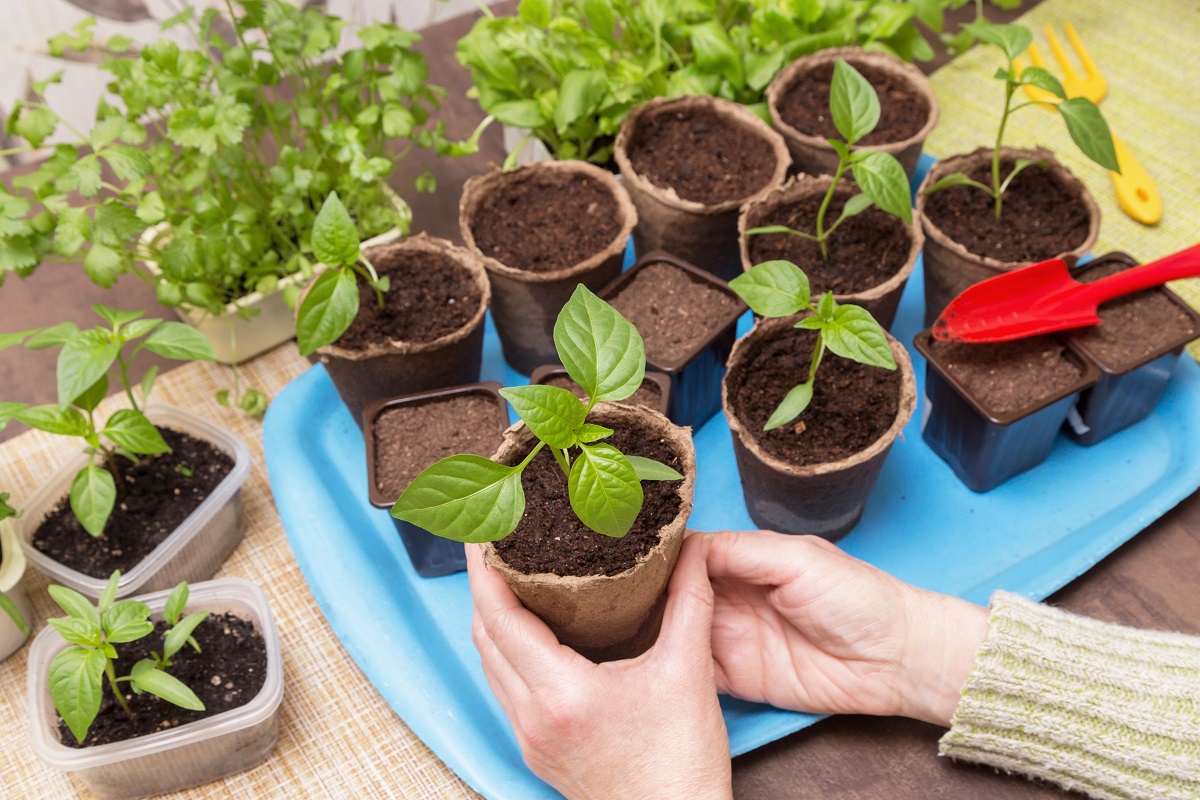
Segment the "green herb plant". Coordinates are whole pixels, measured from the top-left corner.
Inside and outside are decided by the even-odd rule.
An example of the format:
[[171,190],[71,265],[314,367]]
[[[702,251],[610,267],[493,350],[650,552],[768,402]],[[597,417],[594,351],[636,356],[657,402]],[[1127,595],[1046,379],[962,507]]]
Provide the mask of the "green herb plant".
[[813,398],[815,378],[826,351],[861,364],[894,370],[896,364],[884,331],[868,311],[856,305],[836,303],[832,292],[826,292],[814,303],[811,297],[809,281],[803,271],[790,262],[778,260],[761,263],[730,281],[730,285],[754,312],[764,317],[786,317],[807,311],[794,327],[818,332],[806,380],[792,388],[768,419],[764,429],[769,431],[793,421],[804,412]]
[[418,474],[392,508],[392,515],[445,538],[474,543],[499,540],[516,530],[526,507],[520,475],[542,449],[548,446],[567,478],[570,503],[576,515],[590,529],[611,537],[625,536],[637,518],[643,502],[642,480],[677,480],[684,477],[675,470],[651,459],[623,454],[604,440],[614,431],[586,420],[597,402],[626,400],[642,385],[645,369],[644,343],[636,328],[612,307],[580,284],[558,317],[554,330],[555,347],[569,374],[590,398],[585,402],[559,387],[531,385],[500,390],[539,441],[521,463],[511,467],[474,455],[456,455],[438,461]]
[[[20,610],[14,601],[0,590],[0,609],[4,612],[23,635],[28,635],[30,629]],[[20,514],[8,504],[10,493],[0,493],[0,522],[11,517],[15,517]]]
[[47,620],[71,646],[57,653],[49,668],[49,690],[56,709],[78,741],[83,742],[100,709],[104,679],[108,682],[114,698],[127,716],[133,716],[120,684],[128,682],[135,693],[148,692],[184,709],[203,711],[205,706],[192,690],[168,672],[172,657],[188,643],[199,653],[200,649],[192,635],[193,631],[210,613],[200,610],[182,618],[182,610],[187,601],[188,587],[184,581],[171,590],[163,616],[172,627],[164,635],[161,655],[152,651],[152,657],[139,660],[126,676],[118,677],[114,664],[119,658],[114,645],[137,641],[153,633],[155,628],[149,607],[138,600],[115,601],[120,573],[113,572],[96,606],[75,590],[56,585],[49,586],[49,594],[68,616]]
[[[70,507],[84,529],[93,536],[101,536],[123,487],[122,463],[136,464],[140,457],[171,452],[164,438],[143,412],[159,370],[151,366],[140,383],[141,400],[136,396],[129,372],[134,357],[144,349],[169,359],[188,361],[215,360],[215,354],[210,344],[196,329],[182,323],[143,318],[143,311],[119,311],[97,303],[92,308],[107,324],[84,330],[69,322],[45,328],[0,335],[0,350],[20,343],[32,350],[62,347],[57,362],[58,404],[32,406],[13,402],[0,403],[0,431],[12,418],[52,434],[78,438],[91,459],[73,478],[69,496]],[[114,411],[101,426],[94,411],[107,394],[111,378],[119,384],[131,406]]]
[[[827,140],[840,158],[831,182],[818,211],[814,234],[779,225],[757,227],[746,231],[751,235],[777,233],[794,235],[817,242],[824,260],[829,258],[827,240],[843,221],[864,212],[873,205],[911,224],[912,216],[908,178],[900,162],[890,154],[877,151],[851,150],[853,146],[877,127],[881,111],[877,94],[869,82],[849,63],[839,58],[835,63],[831,86],[830,105],[833,122],[845,141],[831,138]],[[848,170],[862,192],[848,198],[839,216],[829,227],[825,227],[826,215],[840,181]]]
[[1026,51],[1032,42],[1032,35],[1027,27],[977,22],[963,25],[964,31],[982,41],[996,46],[1006,55],[1007,67],[998,69],[994,77],[1004,83],[1005,100],[992,154],[990,185],[979,182],[960,172],[945,175],[925,191],[927,195],[952,186],[969,186],[984,192],[993,199],[995,218],[1001,218],[1004,193],[1018,174],[1029,167],[1045,163],[1029,159],[1017,159],[1007,176],[1001,176],[1001,149],[1008,120],[1013,113],[1030,106],[1046,104],[1029,101],[1013,105],[1013,97],[1022,85],[1029,85],[1042,89],[1061,99],[1052,107],[1059,112],[1073,141],[1088,158],[1108,170],[1120,172],[1110,130],[1097,106],[1089,99],[1082,97],[1068,98],[1060,82],[1044,68],[1028,67],[1018,72],[1013,62]]

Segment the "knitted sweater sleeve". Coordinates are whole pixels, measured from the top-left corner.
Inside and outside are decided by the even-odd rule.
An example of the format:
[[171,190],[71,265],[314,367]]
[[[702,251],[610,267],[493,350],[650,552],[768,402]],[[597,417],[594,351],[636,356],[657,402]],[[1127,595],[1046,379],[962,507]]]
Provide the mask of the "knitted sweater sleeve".
[[989,627],[948,732],[940,741],[940,754],[1037,777],[1104,800],[1200,798],[1200,638],[1120,627],[1077,616],[998,591],[992,598]]

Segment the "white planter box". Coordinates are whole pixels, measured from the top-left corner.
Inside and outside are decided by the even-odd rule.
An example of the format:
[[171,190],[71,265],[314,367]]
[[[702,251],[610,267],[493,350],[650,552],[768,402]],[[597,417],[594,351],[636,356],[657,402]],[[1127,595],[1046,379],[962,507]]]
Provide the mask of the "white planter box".
[[[156,425],[174,428],[210,443],[229,455],[235,461],[232,471],[197,508],[142,561],[120,577],[117,596],[121,597],[171,588],[182,580],[197,581],[210,578],[245,536],[241,487],[248,475],[251,456],[245,443],[230,433],[189,412],[172,407],[152,404],[146,410],[147,417]],[[81,455],[56,472],[27,502],[19,524],[19,543],[28,561],[54,581],[92,598],[99,598],[107,582],[107,577],[91,577],[61,564],[32,547],[32,537],[34,532],[54,506],[69,495],[70,485],[75,475],[87,462],[87,457]]]
[[[26,561],[11,519],[0,520],[0,549],[4,555],[0,563],[0,589],[14,602],[24,618],[29,628],[33,626],[32,608],[23,580],[26,565]],[[22,632],[6,613],[0,610],[0,662],[18,651],[30,634]]]
[[520,147],[515,164],[519,166],[553,159],[551,155],[543,142],[536,137],[530,137],[522,146],[522,142],[530,132],[528,129],[518,128],[502,124],[503,145],[506,152],[511,153]]
[[[239,578],[225,578],[191,585],[186,613],[203,609],[217,613],[229,612],[252,621],[265,640],[267,663],[266,681],[258,694],[246,705],[205,719],[125,741],[85,748],[67,747],[58,739],[57,716],[47,685],[51,660],[69,644],[52,628],[47,627],[34,639],[29,655],[27,684],[32,746],[38,757],[49,766],[76,774],[98,797],[114,800],[172,792],[206,783],[249,768],[267,759],[278,741],[278,712],[283,695],[283,671],[279,635],[265,594],[259,586]],[[163,591],[138,598],[150,606],[155,620],[160,619],[169,591]]]

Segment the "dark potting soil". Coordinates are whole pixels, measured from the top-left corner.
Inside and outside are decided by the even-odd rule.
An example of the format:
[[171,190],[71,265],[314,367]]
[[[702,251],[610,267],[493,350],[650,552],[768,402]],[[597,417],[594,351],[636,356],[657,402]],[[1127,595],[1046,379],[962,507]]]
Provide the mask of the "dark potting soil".
[[746,128],[719,115],[710,109],[691,109],[667,111],[643,117],[630,143],[628,154],[633,170],[660,188],[673,188],[681,199],[712,205],[748,197],[768,185],[776,167],[776,158],[769,143]]
[[[659,385],[645,378],[642,383],[632,396],[620,402],[637,406],[643,406],[657,411],[661,403],[662,395]],[[567,375],[554,375],[543,381],[543,385],[547,385],[565,389],[571,392],[583,400],[587,401],[587,394]]]
[[[1093,357],[1108,369],[1120,372],[1140,365],[1168,343],[1189,336],[1194,337],[1200,334],[1194,327],[1192,318],[1160,289],[1152,289],[1116,298],[1101,305],[1098,312],[1102,324],[1079,331],[1079,340]],[[1084,284],[1124,271],[1128,266],[1121,263],[1108,263],[1075,270],[1074,277]]]
[[172,453],[142,457],[136,465],[121,457],[117,458],[123,481],[119,482],[116,506],[101,536],[93,537],[84,530],[70,509],[68,498],[64,497],[49,513],[33,534],[32,543],[35,548],[63,565],[92,577],[106,579],[117,569],[125,573],[138,564],[185,520],[216,488],[233,469],[233,460],[229,455],[207,442],[169,428],[159,428]]
[[436,398],[417,404],[408,404],[387,409],[376,417],[373,427],[376,489],[391,499],[398,498],[420,471],[441,459],[456,454],[470,454],[490,458],[501,444],[508,421],[506,406],[486,392],[456,394]]
[[359,280],[360,310],[354,322],[338,341],[337,346],[359,351],[372,344],[392,340],[420,343],[433,341],[463,327],[474,317],[482,300],[481,293],[470,271],[445,254],[385,251],[371,261],[379,274],[390,278],[390,289],[385,294],[385,307],[380,309],[374,291],[363,281]]
[[1035,406],[1042,400],[1069,388],[1078,381],[1082,373],[1081,366],[1066,357],[1066,347],[1050,336],[1038,336],[1004,343],[976,344],[931,340],[930,349],[940,363],[986,408],[996,415],[1018,412]]
[[763,430],[767,421],[789,391],[807,377],[816,334],[808,330],[791,329],[765,344],[740,368],[730,396],[734,412],[763,449],[774,457],[798,466],[831,462],[846,458],[864,449],[880,438],[892,426],[898,412],[901,383],[900,371],[862,365],[827,352],[818,368],[813,398],[808,408],[793,422],[770,431]]
[[644,267],[608,301],[637,328],[644,341],[647,359],[659,366],[673,366],[694,351],[698,345],[727,325],[730,317],[739,307],[739,301],[733,296],[673,265],[663,262]]
[[471,224],[471,230],[480,251],[507,266],[532,272],[548,272],[569,268],[601,252],[612,243],[622,228],[615,197],[598,180],[586,175],[573,175],[567,180],[537,180],[537,175],[528,175],[521,179],[507,181],[502,190],[495,191],[481,203]]
[[[927,195],[925,213],[929,220],[954,241],[960,243],[971,253],[1007,262],[1026,262],[1046,260],[1072,250],[1086,241],[1089,227],[1088,209],[1081,198],[1064,185],[1048,169],[1032,165],[1018,174],[1004,193],[1001,218],[995,218],[993,200],[981,190],[968,186],[955,186]],[[989,160],[968,173],[970,178],[991,186],[991,169]],[[1011,172],[1014,162],[1010,159],[1001,159],[1001,180]]]
[[[784,233],[752,235],[748,237],[748,254],[752,265],[778,259],[790,261],[800,267],[808,277],[813,294],[828,291],[841,295],[854,294],[880,285],[900,271],[908,259],[911,243],[911,233],[902,220],[874,207],[842,222],[827,241],[829,259],[823,258],[818,243],[799,236]],[[816,219],[824,193],[801,198],[793,203],[776,207],[754,217],[749,227],[780,225],[811,234],[816,233]],[[839,186],[826,214],[826,228],[836,221],[847,199],[858,192],[853,186]]]
[[[130,718],[114,699],[109,682],[104,680],[100,710],[83,743],[79,743],[60,717],[58,723],[59,739],[67,746],[81,748],[128,740],[200,720],[243,706],[255,698],[265,683],[267,660],[265,644],[261,634],[250,621],[227,614],[211,614],[195,630],[193,635],[200,647],[200,654],[187,644],[172,659],[168,672],[192,690],[205,706],[204,712],[183,709],[146,692],[136,695],[125,681],[119,684],[132,713]],[[170,625],[158,620],[154,633],[134,642],[113,645],[119,655],[115,667],[118,677],[125,676],[140,659],[152,657],[151,651],[162,652],[163,637]]]
[[[879,124],[857,144],[878,145],[904,141],[918,134],[929,119],[930,107],[927,99],[904,80],[867,64],[853,64],[876,91],[879,97],[881,112]],[[778,111],[784,122],[804,134],[824,138],[843,138],[834,125],[830,111],[830,98],[834,64],[830,62],[817,65],[797,78],[780,99]]]
[[[660,541],[659,531],[678,515],[681,505],[678,489],[682,481],[642,481],[644,500],[642,510],[630,531],[622,538],[608,537],[590,530],[581,523],[570,506],[566,476],[549,451],[544,448],[523,471],[522,480],[526,501],[526,512],[514,533],[494,543],[498,553],[512,568],[531,574],[547,572],[565,576],[616,575],[634,566],[640,557],[654,548]],[[648,457],[683,472],[682,461],[665,441],[642,429],[622,428],[605,440],[625,454]]]

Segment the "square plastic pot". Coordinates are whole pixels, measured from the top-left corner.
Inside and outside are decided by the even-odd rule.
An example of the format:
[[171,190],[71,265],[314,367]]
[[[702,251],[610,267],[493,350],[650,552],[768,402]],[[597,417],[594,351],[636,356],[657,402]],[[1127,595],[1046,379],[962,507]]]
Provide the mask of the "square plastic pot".
[[[649,407],[665,416],[668,415],[671,395],[671,380],[669,376],[660,372],[647,371],[644,376],[643,385],[650,383],[657,387],[659,394],[659,402]],[[530,385],[540,385],[549,384],[552,379],[565,377],[569,379],[569,375],[565,367],[552,364],[536,367],[531,374]],[[632,404],[633,397],[619,402]]]
[[735,340],[737,320],[749,309],[724,280],[662,251],[653,251],[640,258],[636,264],[603,289],[598,296],[610,302],[632,282],[640,271],[653,264],[667,264],[689,274],[695,281],[707,284],[736,301],[737,310],[720,319],[713,333],[703,339],[697,340],[690,350],[675,360],[656,359],[647,353],[647,368],[666,374],[670,378],[671,387],[668,418],[676,424],[697,430],[721,408],[721,386],[726,364]]
[[986,492],[1045,460],[1068,413],[1083,390],[1095,384],[1100,375],[1099,369],[1067,344],[1066,356],[1081,368],[1080,378],[1068,388],[1044,398],[1035,405],[1022,411],[1005,414],[993,414],[958,381],[957,377],[939,363],[930,351],[930,332],[927,328],[914,338],[915,346],[926,357],[925,406],[922,427],[923,438],[930,448],[947,463],[964,484],[975,492]]
[[[234,462],[231,472],[195,510],[144,559],[120,577],[117,596],[121,597],[171,588],[182,580],[191,582],[209,579],[243,539],[245,530],[241,489],[250,469],[250,453],[244,442],[232,434],[185,410],[163,405],[149,405],[146,416],[157,426],[174,428],[213,445],[231,457]],[[19,521],[19,541],[28,561],[52,580],[92,598],[99,598],[108,579],[92,577],[61,564],[36,549],[32,543],[33,534],[54,506],[68,496],[74,475],[87,463],[87,457],[79,456],[62,467],[31,496]]]
[[[26,562],[24,554],[18,543],[16,532],[10,520],[6,519],[0,522],[0,589],[16,606],[30,629],[33,625],[33,612],[24,581]],[[0,661],[4,660],[21,648],[29,636],[29,632],[22,632],[7,614],[0,610]]]
[[[69,644],[50,626],[38,634],[30,648],[27,683],[32,745],[37,756],[50,767],[73,773],[96,795],[107,800],[142,797],[172,792],[207,783],[255,766],[268,758],[278,741],[278,713],[283,695],[283,670],[279,634],[264,591],[256,585],[241,578],[226,578],[191,584],[186,612],[201,610],[232,614],[252,621],[265,640],[267,677],[260,692],[247,704],[212,717],[132,739],[86,748],[72,748],[60,742],[57,730],[57,714],[49,692],[47,676],[54,657]],[[155,621],[161,618],[169,590],[138,597],[151,608]]]
[[[366,450],[369,499],[374,508],[390,510],[397,498],[388,496],[380,491],[376,477],[375,421],[382,412],[391,408],[428,403],[459,395],[478,394],[497,404],[501,412],[500,417],[503,422],[496,429],[496,446],[498,447],[508,426],[507,403],[499,393],[500,383],[484,382],[428,392],[420,392],[375,402],[365,408],[363,414],[363,428]],[[466,570],[465,547],[463,543],[437,536],[420,527],[391,516],[416,572],[423,577],[438,577]]]

